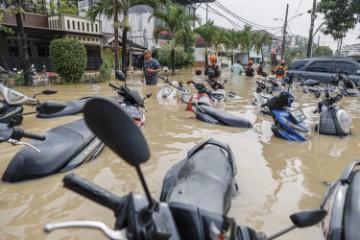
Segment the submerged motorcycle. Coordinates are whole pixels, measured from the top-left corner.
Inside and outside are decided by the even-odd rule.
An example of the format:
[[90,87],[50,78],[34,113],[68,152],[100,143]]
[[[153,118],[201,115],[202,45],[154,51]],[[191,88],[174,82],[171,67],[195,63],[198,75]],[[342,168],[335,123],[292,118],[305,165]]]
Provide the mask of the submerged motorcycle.
[[252,103],[257,106],[262,107],[262,111],[264,114],[269,113],[269,111],[266,107],[266,103],[267,103],[269,99],[278,94],[281,89],[281,86],[283,83],[274,78],[268,78],[268,74],[266,72],[262,72],[261,75],[265,78],[261,81],[256,81],[257,85],[257,87],[255,93],[255,101]]
[[[360,96],[359,95],[359,91],[355,85],[353,81],[352,82],[348,76],[349,74],[348,72],[344,72],[340,70],[337,70],[337,75],[336,73],[332,80],[332,84],[338,87],[339,87],[341,94],[345,96],[356,97]],[[339,83],[341,82],[342,84]]]
[[221,109],[215,108],[211,97],[212,91],[204,86],[205,85],[201,83],[197,83],[193,81],[189,81],[188,84],[192,83],[194,85],[198,92],[191,96],[187,101],[187,106],[185,110],[195,112],[196,118],[202,121],[207,122],[214,124],[223,125],[242,128],[252,128],[252,124],[247,120],[243,118],[233,115]]
[[171,83],[170,83],[168,78],[164,78],[160,76],[157,76],[164,81],[165,85],[163,85],[157,95],[157,98],[160,99],[166,98],[167,99],[176,99],[179,95],[180,99],[182,95],[186,95],[190,93],[190,91],[188,88],[184,87],[183,82],[172,81]]
[[322,101],[318,103],[318,108],[313,113],[319,113],[320,115],[319,123],[315,125],[315,130],[322,134],[335,135],[342,137],[351,134],[351,130],[352,122],[351,116],[343,109],[339,108],[337,103],[342,99],[342,95],[338,93],[338,88],[335,86],[333,86],[326,90],[325,91],[325,95]]
[[326,240],[336,240],[359,239],[359,227],[360,209],[359,205],[360,199],[360,172],[359,174],[360,158],[350,163],[345,169],[339,179],[332,183],[323,196],[321,203],[321,208],[325,210],[329,213],[323,220],[321,224],[322,226],[324,236]]
[[[64,177],[64,186],[114,211],[116,219],[114,231],[101,222],[85,221],[77,221],[45,224],[44,231],[50,232],[56,229],[80,227],[97,229],[103,232],[110,239],[231,239],[245,240],[256,239],[262,240],[275,238],[297,227],[308,227],[321,221],[326,214],[326,210],[316,210],[294,214],[290,217],[294,225],[267,238],[263,232],[256,232],[249,227],[237,225],[234,220],[221,213],[227,210],[228,206],[223,204],[229,197],[235,168],[230,161],[232,153],[225,151],[228,147],[215,141],[209,140],[198,146],[188,153],[188,159],[174,170],[175,175],[169,179],[175,179],[175,183],[171,181],[166,195],[171,199],[166,202],[160,202],[153,199],[144,178],[140,165],[148,160],[150,156],[149,149],[144,137],[134,123],[130,117],[115,104],[108,100],[99,98],[90,100],[86,105],[84,111],[85,119],[89,127],[114,151],[130,165],[134,166],[143,186],[146,197],[132,193],[122,197],[116,196],[102,188],[73,174]],[[205,209],[192,204],[195,200],[188,201],[185,199],[198,199],[200,204],[204,202],[205,197],[209,197],[209,191],[201,191],[207,187],[200,183],[193,186],[185,183],[191,179],[185,177],[194,175],[194,179],[202,181],[203,174],[208,173],[201,168],[206,165],[199,163],[199,168],[194,164],[205,160],[204,154],[215,153],[219,159],[220,163],[213,166],[214,169],[220,165],[224,168],[217,171],[223,176],[227,175],[226,179],[204,176],[212,182],[208,186],[216,186],[215,191],[211,196],[215,196],[213,203],[208,203]],[[175,174],[178,168],[182,174]],[[97,117],[100,116],[110,116],[106,118]],[[189,196],[194,192],[196,196]],[[118,121],[122,123],[119,128]],[[212,166],[208,164],[208,169]],[[228,185],[224,184],[228,181]]]
[[[54,174],[71,170],[79,166],[96,158],[103,149],[104,145],[87,126],[83,118],[74,122],[62,125],[52,129],[42,134],[43,137],[40,138],[30,134],[26,134],[21,128],[15,128],[6,124],[0,124],[0,143],[5,141],[15,145],[25,145],[10,161],[2,176],[1,180],[5,182],[16,182],[40,178]],[[38,114],[44,115],[48,115],[56,114],[57,117],[64,116],[77,111],[77,109],[71,110],[71,106],[78,107],[78,104],[69,105],[52,103],[44,103],[37,107]],[[42,141],[32,141],[28,143],[20,142],[22,137],[25,137]],[[91,99],[90,98],[82,102],[82,105]]]
[[148,93],[145,98],[142,98],[137,90],[132,90],[127,87],[126,84],[126,76],[121,71],[117,70],[118,71],[115,71],[116,78],[120,81],[124,81],[125,85],[123,86],[118,87],[110,83],[109,86],[116,90],[118,94],[118,97],[113,97],[112,100],[113,101],[120,105],[129,115],[129,116],[133,118],[138,127],[143,127],[145,123],[145,116],[144,112],[145,108],[145,99],[150,97],[153,94],[149,93]]
[[22,124],[23,118],[23,105],[33,106],[37,106],[41,103],[35,97],[41,94],[47,95],[56,93],[56,91],[50,90],[45,90],[40,93],[36,94],[31,98],[27,96],[22,93],[15,90],[7,87],[1,84],[0,85],[0,93],[4,99],[0,101],[0,123],[11,123],[13,126]]
[[289,78],[289,86],[288,91],[281,92],[279,95],[272,98],[265,104],[269,112],[273,119],[274,123],[271,128],[275,136],[291,141],[306,141],[310,130],[304,122],[306,118],[305,114],[299,109],[290,108],[294,101],[294,97],[289,92],[293,79],[293,74]]

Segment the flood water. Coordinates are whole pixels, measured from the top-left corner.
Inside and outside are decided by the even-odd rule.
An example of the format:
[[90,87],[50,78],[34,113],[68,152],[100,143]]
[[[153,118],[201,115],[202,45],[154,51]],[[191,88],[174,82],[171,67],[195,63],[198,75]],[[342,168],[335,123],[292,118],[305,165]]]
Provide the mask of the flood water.
[[[236,178],[241,194],[233,199],[231,209],[228,215],[235,218],[236,222],[264,232],[269,235],[291,225],[289,215],[299,211],[318,208],[320,200],[327,187],[323,182],[331,182],[338,178],[347,164],[360,157],[360,122],[359,99],[346,97],[341,100],[340,105],[348,111],[353,120],[353,134],[342,139],[338,137],[321,135],[314,131],[314,126],[318,120],[318,115],[313,113],[319,99],[304,93],[296,83],[291,91],[296,99],[293,106],[301,108],[307,116],[306,122],[312,128],[311,139],[306,142],[290,142],[274,137],[270,128],[272,123],[271,117],[260,114],[258,108],[252,105],[257,79],[223,73],[222,79],[229,79],[225,87],[243,97],[239,102],[226,102],[222,107],[233,114],[250,120],[255,126],[251,129],[240,129],[213,125],[196,120],[191,112],[185,111],[185,105],[176,101],[162,100],[157,99],[156,95],[160,88],[161,83],[156,86],[143,86],[138,75],[129,75],[128,86],[139,91],[144,97],[147,92],[152,92],[153,96],[146,100],[146,122],[143,131],[151,152],[151,159],[141,166],[154,199],[159,197],[164,175],[169,168],[186,156],[187,151],[200,142],[212,138],[230,145],[236,158],[238,173]],[[42,230],[45,223],[75,220],[84,220],[101,221],[111,227],[115,222],[114,214],[109,210],[62,187],[62,179],[66,173],[35,180],[13,184],[0,183],[0,239],[8,240],[15,239],[105,239],[101,232],[87,229],[58,230],[46,235]],[[118,195],[124,195],[132,191],[142,194],[144,193],[135,170],[128,165],[106,147],[99,157],[94,161],[72,171]],[[88,96],[112,96],[116,94],[106,83],[101,84],[55,85],[50,88],[58,91],[57,95],[39,96],[40,101],[50,100],[62,102]],[[55,127],[81,118],[81,115],[50,119],[37,119],[30,115],[24,117],[23,128],[29,132],[41,133]],[[322,233],[319,225],[305,229],[298,229],[278,239],[322,239]],[[3,143],[0,146],[0,169],[4,170],[11,159],[21,147]],[[185,81],[196,78],[189,71],[180,73],[169,79]],[[44,89],[40,87],[34,89],[21,87],[17,89],[29,95],[33,94]]]

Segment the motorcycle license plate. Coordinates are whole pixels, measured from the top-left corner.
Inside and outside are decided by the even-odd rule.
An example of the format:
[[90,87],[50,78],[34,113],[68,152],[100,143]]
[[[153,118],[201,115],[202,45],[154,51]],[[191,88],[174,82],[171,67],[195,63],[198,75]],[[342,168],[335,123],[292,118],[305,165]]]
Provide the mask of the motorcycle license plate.
[[304,121],[306,118],[305,114],[299,109],[294,109],[296,110],[291,110],[290,113],[291,117],[298,123]]

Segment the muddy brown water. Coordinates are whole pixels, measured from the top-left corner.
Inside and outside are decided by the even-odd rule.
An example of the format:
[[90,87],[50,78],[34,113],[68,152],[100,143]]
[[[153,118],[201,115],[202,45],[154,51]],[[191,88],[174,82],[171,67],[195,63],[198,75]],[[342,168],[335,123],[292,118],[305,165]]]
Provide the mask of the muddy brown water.
[[[231,145],[239,169],[236,178],[241,194],[233,199],[231,209],[228,215],[235,218],[237,222],[265,232],[269,235],[290,225],[289,215],[299,211],[318,208],[320,200],[327,187],[322,182],[331,182],[338,178],[347,164],[360,157],[360,122],[359,99],[344,97],[340,105],[350,113],[353,119],[353,135],[343,138],[321,135],[314,131],[314,126],[318,119],[318,115],[312,113],[316,106],[318,100],[304,93],[294,84],[292,91],[296,98],[294,106],[301,108],[308,117],[306,121],[312,130],[310,140],[305,142],[290,142],[274,137],[270,129],[272,122],[270,117],[259,114],[259,109],[251,104],[254,97],[255,79],[223,73],[223,79],[229,79],[226,87],[242,97],[241,101],[231,102],[219,106],[236,115],[249,119],[255,127],[251,129],[240,129],[213,125],[194,119],[192,113],[184,111],[186,106],[176,101],[162,100],[155,98],[161,83],[156,86],[143,86],[139,80],[139,75],[129,75],[128,87],[139,90],[143,96],[148,92],[152,92],[153,96],[146,100],[146,122],[143,131],[151,151],[151,159],[141,166],[154,199],[159,197],[164,175],[170,167],[185,157],[188,150],[200,142],[209,138],[213,138]],[[110,227],[114,225],[115,219],[111,211],[62,187],[63,173],[36,180],[12,184],[0,183],[0,239],[104,239],[102,233],[93,230],[81,229],[58,230],[46,235],[42,230],[45,223],[75,220],[102,221]],[[142,187],[134,169],[128,165],[110,150],[106,148],[96,160],[72,171],[118,195],[123,195],[132,191],[143,194]],[[87,96],[111,96],[115,94],[105,82],[100,84],[56,85],[50,88],[58,91],[57,95],[39,96],[40,100],[68,101]],[[28,132],[41,133],[52,128],[82,118],[78,115],[53,119],[37,119],[33,116],[26,116],[22,125]],[[320,225],[304,229],[298,229],[278,239],[323,239]],[[21,147],[3,143],[0,146],[0,169],[4,170],[10,160]],[[185,81],[196,78],[189,71],[180,73],[169,79]],[[34,88],[15,88],[30,95],[44,89],[40,87]]]

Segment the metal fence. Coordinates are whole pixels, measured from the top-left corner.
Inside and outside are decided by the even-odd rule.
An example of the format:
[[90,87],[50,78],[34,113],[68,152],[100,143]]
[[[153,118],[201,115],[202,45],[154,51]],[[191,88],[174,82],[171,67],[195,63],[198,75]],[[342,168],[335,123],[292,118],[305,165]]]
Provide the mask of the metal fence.
[[[6,69],[14,69],[12,68],[22,69],[21,58],[17,57],[0,57],[0,66],[4,67]],[[47,71],[53,71],[51,63],[50,58],[46,57],[39,57],[35,58],[30,56],[29,60],[30,64],[34,64],[37,70],[40,71],[43,69],[43,65],[45,65]],[[87,61],[86,71],[95,71],[100,69],[100,65],[102,64],[102,59],[100,58],[88,58]]]

